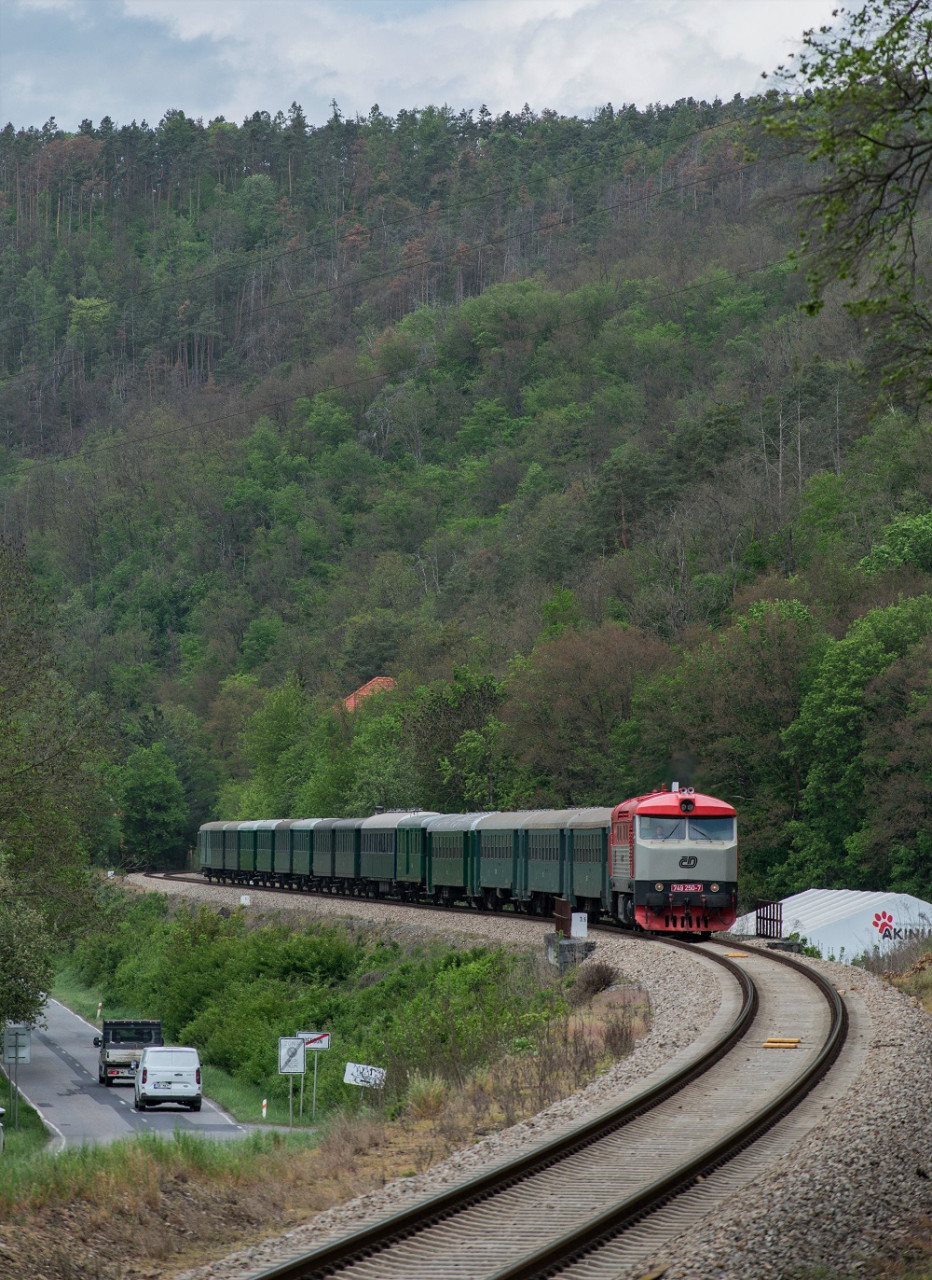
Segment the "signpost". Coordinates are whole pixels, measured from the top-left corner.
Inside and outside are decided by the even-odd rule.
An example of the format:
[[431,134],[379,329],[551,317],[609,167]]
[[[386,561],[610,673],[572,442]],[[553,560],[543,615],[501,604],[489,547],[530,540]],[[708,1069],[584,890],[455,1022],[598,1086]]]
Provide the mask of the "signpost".
[[19,1099],[18,1080],[18,1066],[21,1061],[28,1065],[31,1060],[30,1024],[7,1022],[4,1027],[3,1036],[3,1060],[5,1064],[12,1064],[14,1072],[9,1076],[11,1109],[13,1114],[14,1128],[18,1128]]
[[[299,1031],[296,1035],[304,1041],[305,1049],[314,1052],[314,1075],[312,1101],[312,1122],[316,1117],[317,1069],[318,1062],[317,1052],[330,1049],[331,1033],[307,1031]],[[299,1117],[303,1117],[304,1078],[302,1074],[299,1110]]]
[[305,1057],[305,1040],[297,1037],[279,1037],[279,1073],[289,1074],[289,1127],[293,1128],[293,1080],[295,1074],[300,1074],[303,1083],[303,1079],[306,1068]]

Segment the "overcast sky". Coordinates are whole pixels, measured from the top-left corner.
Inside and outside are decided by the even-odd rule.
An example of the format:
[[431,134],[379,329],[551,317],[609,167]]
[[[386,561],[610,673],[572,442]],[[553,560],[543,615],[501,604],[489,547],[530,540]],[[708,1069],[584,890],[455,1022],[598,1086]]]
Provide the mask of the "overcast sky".
[[334,99],[345,116],[365,115],[375,103],[387,114],[432,104],[477,110],[484,103],[495,115],[524,106],[587,117],[602,105],[669,103],[687,96],[708,100],[757,93],[761,75],[785,59],[807,28],[828,23],[839,0],[0,0],[0,125],[39,126],[54,116],[62,128],[74,130],[83,118],[157,123],[169,108],[208,120],[220,115],[238,123],[256,110],[285,111],[296,100],[312,125],[325,122]]

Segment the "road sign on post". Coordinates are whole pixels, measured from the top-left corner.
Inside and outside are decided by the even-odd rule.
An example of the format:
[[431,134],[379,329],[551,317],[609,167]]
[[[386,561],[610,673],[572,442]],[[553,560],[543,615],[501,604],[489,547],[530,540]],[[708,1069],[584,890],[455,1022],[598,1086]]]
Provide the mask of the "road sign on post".
[[306,1068],[305,1053],[305,1041],[299,1037],[279,1037],[279,1073],[289,1074],[289,1126],[293,1127],[293,1083],[294,1075],[298,1074],[303,1079]]
[[305,1054],[305,1041],[299,1037],[279,1037],[279,1072],[287,1074],[302,1074],[306,1071]]
[[306,1049],[312,1051],[319,1051],[328,1050],[330,1047],[331,1033],[327,1033],[303,1031],[299,1031],[297,1035],[304,1040]]
[[[297,1036],[304,1040],[306,1050],[314,1051],[314,1077],[312,1101],[312,1120],[316,1119],[317,1067],[318,1063],[317,1052],[329,1050],[331,1037],[330,1033],[307,1031],[298,1031]],[[304,1077],[302,1076],[299,1106],[299,1118],[303,1118],[303,1093]]]
[[24,1063],[28,1065],[31,1059],[31,1043],[30,1039],[31,1029],[30,1024],[7,1022],[4,1027],[3,1036],[3,1061],[9,1064]]
[[30,1064],[31,1058],[31,1025],[26,1023],[5,1022],[3,1033],[3,1062],[13,1066],[13,1072],[9,1073],[10,1099],[14,1128],[18,1129],[19,1109],[18,1069],[20,1063]]

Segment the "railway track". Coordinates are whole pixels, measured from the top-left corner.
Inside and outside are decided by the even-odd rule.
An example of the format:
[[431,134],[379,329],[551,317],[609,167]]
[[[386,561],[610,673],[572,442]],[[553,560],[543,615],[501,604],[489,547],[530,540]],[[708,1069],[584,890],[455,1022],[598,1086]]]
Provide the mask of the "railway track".
[[734,985],[731,1011],[698,1059],[632,1100],[506,1164],[406,1210],[254,1276],[256,1280],[316,1280],[327,1275],[347,1280],[530,1280],[552,1275],[571,1280],[612,1280],[640,1274],[642,1265],[661,1254],[665,1240],[681,1235],[712,1212],[719,1198],[753,1175],[741,1157],[799,1103],[828,1070],[844,1043],[848,1018],[841,996],[818,973],[783,956],[757,951],[728,955],[712,943],[688,948],[725,967]]
[[623,1280],[657,1264],[667,1241],[688,1239],[690,1230],[714,1213],[717,1205],[767,1167],[791,1123],[779,1124],[826,1072],[844,1045],[848,1015],[838,992],[814,970],[779,954],[755,950],[728,955],[721,945],[645,941],[645,945],[674,945],[689,951],[701,963],[722,965],[733,988],[689,1065],[618,1107],[481,1176],[270,1269],[251,1273],[253,1280],[310,1280],[325,1276],[357,1280],[521,1280],[553,1275],[569,1280]]

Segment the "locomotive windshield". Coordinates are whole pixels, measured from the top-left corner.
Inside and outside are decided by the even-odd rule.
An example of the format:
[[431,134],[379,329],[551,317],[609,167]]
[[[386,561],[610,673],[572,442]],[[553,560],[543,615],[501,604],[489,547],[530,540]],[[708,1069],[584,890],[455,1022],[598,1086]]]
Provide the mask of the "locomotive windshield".
[[690,816],[689,821],[689,838],[696,840],[729,841],[733,840],[735,836],[735,818],[730,816],[714,817],[700,817]]
[[686,838],[686,819],[682,817],[666,817],[651,815],[640,815],[639,820],[639,834],[642,839],[661,840],[667,840],[671,839],[682,840]]
[[688,819],[684,817],[668,817],[652,815],[638,815],[638,833],[641,839],[658,840],[731,841],[735,836],[735,818],[730,816],[700,817],[690,815]]

